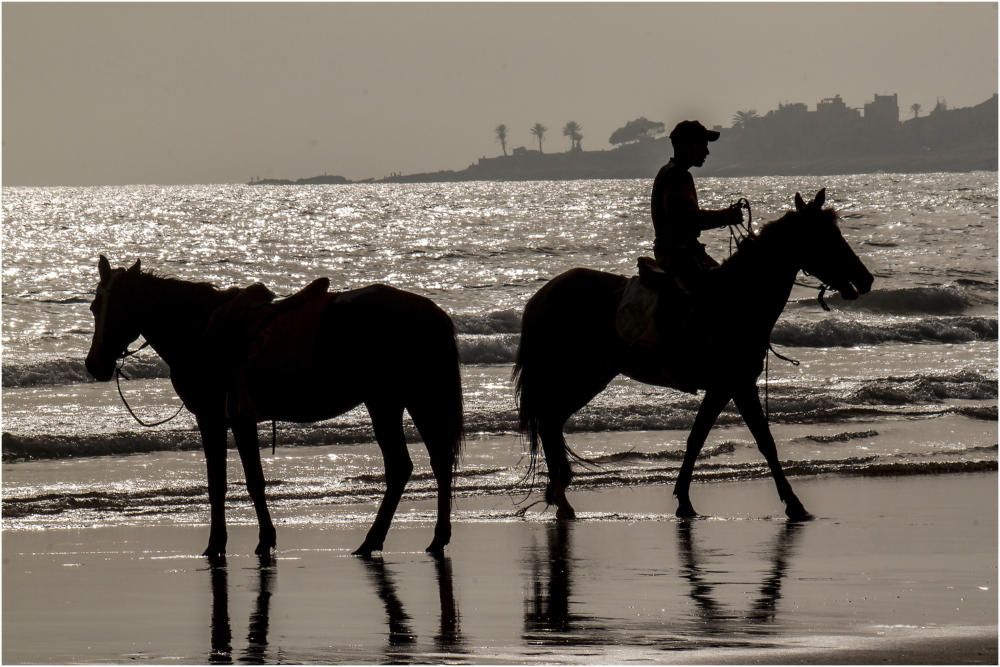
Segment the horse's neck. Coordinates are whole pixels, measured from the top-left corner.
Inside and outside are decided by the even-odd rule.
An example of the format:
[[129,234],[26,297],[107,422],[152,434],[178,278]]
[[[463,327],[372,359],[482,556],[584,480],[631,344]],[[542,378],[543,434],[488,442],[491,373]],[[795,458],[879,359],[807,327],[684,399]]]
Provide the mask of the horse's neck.
[[731,277],[730,283],[738,290],[740,316],[750,320],[744,324],[760,326],[769,335],[786,305],[800,267],[793,254],[787,251],[779,237],[773,235],[768,238],[760,238],[754,241],[754,247],[743,250],[743,256],[726,263]]
[[223,293],[204,283],[193,283],[144,275],[137,309],[140,314],[140,332],[150,345],[171,368],[190,357],[200,342],[212,311],[226,298]]

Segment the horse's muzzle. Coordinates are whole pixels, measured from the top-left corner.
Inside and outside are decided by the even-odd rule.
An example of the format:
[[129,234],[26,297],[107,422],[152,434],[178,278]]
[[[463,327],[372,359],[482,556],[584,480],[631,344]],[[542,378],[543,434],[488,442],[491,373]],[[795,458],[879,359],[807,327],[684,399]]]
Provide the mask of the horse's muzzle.
[[857,299],[859,295],[867,294],[871,290],[874,280],[874,278],[864,265],[858,260],[852,275],[843,285],[834,286],[845,300],[853,300]]
[[869,293],[873,287],[874,278],[871,273],[865,270],[864,275],[857,279],[852,281],[857,290],[858,293],[862,295]]
[[89,374],[97,380],[103,382],[108,381],[113,378],[114,370],[114,363],[106,366],[96,363],[89,354],[85,361],[85,366]]

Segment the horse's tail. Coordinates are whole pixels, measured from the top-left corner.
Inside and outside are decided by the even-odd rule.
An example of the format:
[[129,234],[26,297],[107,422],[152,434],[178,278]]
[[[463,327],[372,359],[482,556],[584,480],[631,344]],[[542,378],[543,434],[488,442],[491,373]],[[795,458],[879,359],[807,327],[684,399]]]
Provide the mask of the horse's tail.
[[535,302],[538,297],[537,293],[526,305],[522,317],[521,333],[512,373],[515,400],[518,408],[518,428],[527,439],[529,446],[529,476],[535,468],[540,442],[540,398],[542,393],[539,386],[540,381],[539,368],[543,354],[541,347],[545,343],[535,323],[536,313]]
[[464,432],[464,402],[460,367],[461,363],[457,339],[457,334],[453,322],[448,317],[449,333],[445,344],[444,355],[446,362],[446,367],[439,377],[439,381],[442,385],[441,390],[441,395],[444,401],[448,417],[447,422],[447,442],[450,442],[453,458],[453,467],[457,468],[464,446],[465,439]]
[[618,371],[611,357],[614,344],[614,314],[626,279],[618,276],[586,269],[572,269],[552,279],[527,301],[522,317],[521,333],[512,374],[518,411],[518,426],[528,443],[530,458],[527,478],[533,474],[540,449],[544,452],[551,482],[562,487],[568,485],[571,474],[569,459],[591,463],[575,453],[565,441],[563,430],[566,420],[608,385]]
[[432,457],[443,455],[450,461],[452,469],[457,468],[464,446],[464,410],[459,351],[454,323],[446,313],[435,306],[436,313],[428,329],[421,353],[424,367],[420,384],[413,388],[413,396],[409,405],[411,416],[428,446]]

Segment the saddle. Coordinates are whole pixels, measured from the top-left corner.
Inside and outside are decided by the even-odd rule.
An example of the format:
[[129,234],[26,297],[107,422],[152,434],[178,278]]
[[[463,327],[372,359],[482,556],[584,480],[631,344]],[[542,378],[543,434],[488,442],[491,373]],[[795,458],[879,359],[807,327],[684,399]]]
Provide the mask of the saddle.
[[[693,297],[676,276],[663,270],[651,257],[639,257],[638,262],[638,275],[628,280],[616,313],[616,327],[618,334],[628,345],[644,348],[656,347],[669,340],[675,340],[683,331],[693,303]],[[665,319],[664,314],[671,314],[670,331],[661,326]]]
[[337,295],[329,292],[330,280],[324,277],[315,280],[297,292],[287,297],[275,301],[275,294],[260,282],[238,290],[236,294],[214,311],[206,328],[205,339],[226,351],[223,357],[228,384],[227,411],[229,416],[247,416],[256,419],[258,415],[257,404],[262,401],[276,379],[289,379],[309,373],[314,366],[315,338],[324,309]]

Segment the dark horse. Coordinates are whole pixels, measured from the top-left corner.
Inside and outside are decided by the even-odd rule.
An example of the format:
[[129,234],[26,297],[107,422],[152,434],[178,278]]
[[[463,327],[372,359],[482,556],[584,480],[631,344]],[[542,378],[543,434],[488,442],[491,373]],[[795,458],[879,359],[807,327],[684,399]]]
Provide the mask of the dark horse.
[[578,267],[556,276],[529,300],[523,313],[521,337],[514,372],[521,430],[528,435],[533,463],[541,440],[548,469],[547,503],[557,505],[557,517],[570,520],[576,514],[564,495],[571,476],[563,430],[565,422],[621,373],[643,383],[705,393],[690,434],[675,488],[679,518],[696,516],[688,494],[694,464],[710,430],[725,405],[732,399],[750,430],[768,464],[790,520],[806,520],[811,518],[786,481],[756,388],[772,330],[787,301],[798,272],[802,269],[840,292],[844,299],[854,299],[870,290],[874,279],[840,233],[835,210],[822,208],[826,192],[822,189],[808,205],[796,193],[794,210],[764,227],[758,236],[746,241],[723,265],[707,274],[684,326],[666,333],[666,341],[653,351],[625,344],[616,331],[616,312],[627,282],[625,277]]
[[265,485],[259,453],[257,421],[311,422],[335,417],[363,403],[367,407],[384,461],[387,489],[372,526],[356,554],[366,556],[380,549],[413,468],[404,438],[403,411],[407,410],[427,447],[438,488],[437,521],[429,552],[441,553],[451,537],[450,510],[453,471],[463,444],[463,411],[459,361],[453,323],[448,315],[427,298],[383,285],[325,295],[308,331],[298,331],[299,357],[309,359],[308,369],[275,368],[252,376],[255,392],[254,412],[242,413],[233,409],[234,376],[220,360],[241,344],[235,340],[209,340],[205,333],[213,316],[248,290],[220,290],[210,284],[166,278],[141,271],[139,260],[130,268],[113,268],[102,254],[98,266],[100,279],[91,308],[95,317],[95,332],[85,366],[97,380],[108,381],[128,346],[141,334],[170,368],[170,379],[184,406],[196,416],[207,462],[211,527],[206,556],[224,556],[227,539],[225,519],[227,428],[232,430],[259,523],[257,554],[267,555],[277,542],[265,497]]

